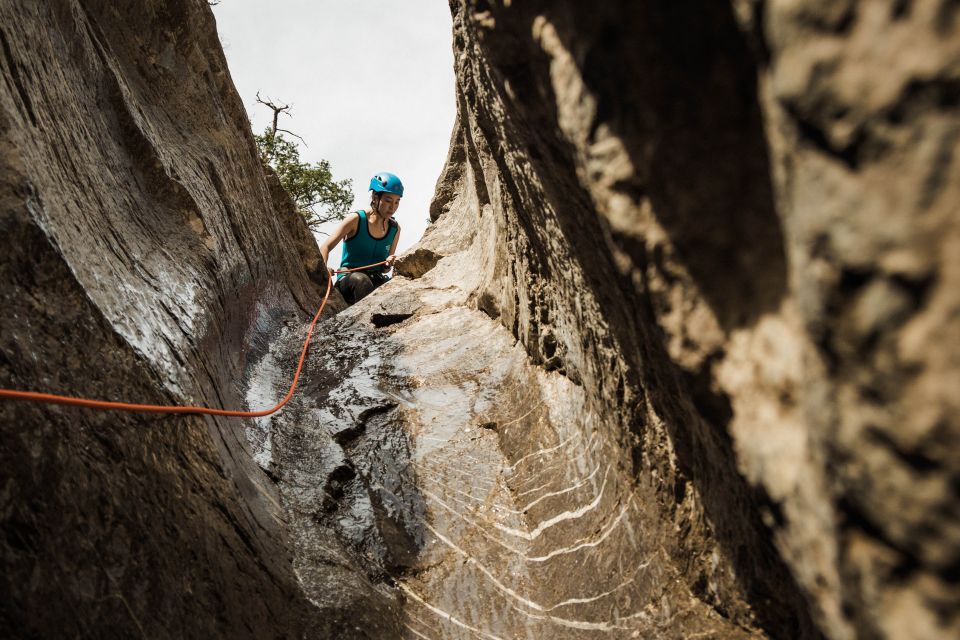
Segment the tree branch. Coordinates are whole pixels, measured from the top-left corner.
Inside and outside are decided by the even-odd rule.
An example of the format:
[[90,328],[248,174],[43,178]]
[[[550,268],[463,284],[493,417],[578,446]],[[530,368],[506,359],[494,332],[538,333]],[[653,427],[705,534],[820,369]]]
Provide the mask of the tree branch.
[[280,128],[275,128],[274,135],[278,132],[282,132],[287,133],[297,138],[303,143],[304,147],[308,147],[308,146],[304,139],[298,135],[288,130]]
[[258,90],[256,97],[257,102],[266,106],[272,110],[273,112],[272,126],[270,135],[271,139],[274,138],[278,129],[278,119],[280,114],[284,113],[290,117],[290,110],[293,105],[289,104],[283,104],[279,105],[273,102],[269,95],[266,100],[262,99]]

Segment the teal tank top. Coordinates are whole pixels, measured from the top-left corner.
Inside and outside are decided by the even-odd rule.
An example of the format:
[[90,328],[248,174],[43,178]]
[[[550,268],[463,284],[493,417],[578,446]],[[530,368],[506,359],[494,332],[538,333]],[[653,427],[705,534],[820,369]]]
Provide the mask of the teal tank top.
[[[369,233],[366,211],[358,210],[359,217],[357,233],[351,238],[344,240],[340,269],[353,268],[384,261],[388,256],[391,247],[398,231],[398,225],[392,218],[389,222],[387,234],[379,239]],[[377,273],[383,273],[383,266],[368,270]],[[347,274],[338,274],[338,280],[345,276]]]

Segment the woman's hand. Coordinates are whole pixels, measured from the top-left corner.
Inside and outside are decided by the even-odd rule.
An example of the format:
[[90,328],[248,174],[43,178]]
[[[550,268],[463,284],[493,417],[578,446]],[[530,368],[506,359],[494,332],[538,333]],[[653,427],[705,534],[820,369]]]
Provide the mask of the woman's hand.
[[396,259],[396,255],[391,255],[386,258],[385,262],[385,266],[388,268],[392,267]]

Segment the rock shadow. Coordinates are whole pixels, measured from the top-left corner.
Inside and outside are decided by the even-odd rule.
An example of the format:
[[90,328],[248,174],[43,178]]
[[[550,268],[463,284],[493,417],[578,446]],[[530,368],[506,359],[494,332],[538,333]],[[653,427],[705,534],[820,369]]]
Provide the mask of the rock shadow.
[[[652,263],[642,231],[602,229],[577,169],[579,152],[559,135],[558,98],[551,83],[551,60],[529,42],[542,15],[548,17],[596,104],[590,140],[602,126],[621,142],[633,167],[632,175],[611,186],[638,207],[648,203],[698,289],[726,331],[751,325],[764,314],[776,310],[787,293],[787,266],[783,232],[774,201],[769,154],[756,88],[757,63],[727,4],[687,1],[672,4],[618,2],[616,7],[577,5],[517,8],[511,15],[490,7],[498,28],[483,32],[483,53],[491,59],[493,83],[508,107],[500,123],[529,166],[523,168],[542,182],[542,191],[534,193],[512,169],[518,160],[493,151],[503,184],[532,247],[531,262],[539,279],[551,279],[541,254],[543,231],[521,203],[545,199],[556,212],[556,222],[591,288],[635,378],[629,383],[662,420],[680,468],[657,478],[668,509],[682,502],[688,480],[696,489],[710,525],[706,527],[733,566],[736,581],[763,629],[774,637],[817,637],[804,596],[773,544],[771,533],[760,518],[760,509],[775,506],[740,475],[727,428],[731,414],[728,398],[703,395],[704,387],[669,357],[646,283],[619,276],[603,236],[605,231],[643,275]],[[476,104],[478,129],[489,141],[497,140],[498,110]],[[705,575],[688,575],[693,591],[725,616],[731,614],[723,601],[709,596]],[[649,429],[639,407],[612,406],[611,411],[634,412],[634,434],[642,444]],[[667,461],[654,462],[654,477]]]
[[[669,3],[627,3],[616,22],[593,20],[593,46],[583,54],[582,75],[588,89],[598,97],[596,122],[605,124],[622,142],[635,171],[631,177],[613,186],[636,203],[649,200],[656,218],[671,238],[682,261],[725,330],[751,324],[763,313],[776,310],[787,289],[787,271],[783,232],[774,201],[767,139],[757,95],[757,62],[727,3],[686,0]],[[636,253],[635,247],[623,246],[628,253]]]

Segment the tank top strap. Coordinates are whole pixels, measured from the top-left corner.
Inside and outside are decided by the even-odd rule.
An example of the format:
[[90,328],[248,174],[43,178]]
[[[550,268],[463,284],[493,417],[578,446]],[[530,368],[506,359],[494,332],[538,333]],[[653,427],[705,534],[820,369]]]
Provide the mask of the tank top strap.
[[360,234],[361,230],[365,232],[366,235],[369,235],[367,224],[367,215],[365,210],[361,209],[357,211],[359,218],[358,223],[358,227],[357,232],[354,237]]

